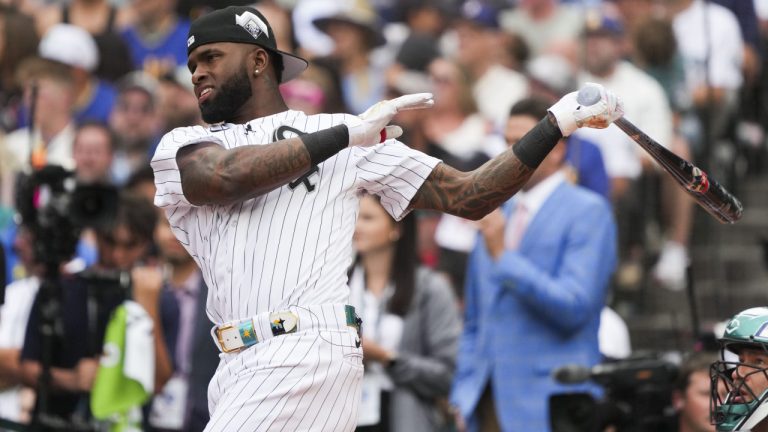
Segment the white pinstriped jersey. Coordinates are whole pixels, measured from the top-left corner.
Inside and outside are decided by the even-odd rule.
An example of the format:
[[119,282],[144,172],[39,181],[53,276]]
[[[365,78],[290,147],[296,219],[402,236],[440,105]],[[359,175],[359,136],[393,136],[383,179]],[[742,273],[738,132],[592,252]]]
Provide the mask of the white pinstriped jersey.
[[360,192],[366,191],[378,195],[387,211],[397,219],[404,216],[411,199],[439,161],[393,140],[376,146],[348,148],[320,164],[307,175],[261,196],[236,204],[224,206],[193,206],[183,194],[175,157],[179,147],[202,142],[214,142],[228,149],[248,145],[266,144],[303,133],[315,132],[344,122],[348,114],[323,114],[308,116],[298,111],[287,111],[270,116],[253,120],[243,125],[225,124],[206,128],[198,126],[174,129],[163,137],[152,160],[157,188],[155,204],[165,210],[174,233],[199,265],[208,287],[207,312],[212,321],[218,324],[250,317],[259,313],[284,309],[290,305],[316,305],[348,302],[347,270],[352,258],[352,239],[357,215]]

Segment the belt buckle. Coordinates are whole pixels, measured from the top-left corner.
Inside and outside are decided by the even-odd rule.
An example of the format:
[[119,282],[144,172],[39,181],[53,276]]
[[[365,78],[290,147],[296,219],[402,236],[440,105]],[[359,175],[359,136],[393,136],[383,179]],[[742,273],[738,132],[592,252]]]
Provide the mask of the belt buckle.
[[230,353],[235,352],[240,350],[240,348],[228,349],[226,346],[222,336],[222,332],[226,330],[230,330],[236,328],[231,323],[226,325],[217,327],[216,331],[216,335],[222,352],[226,353]]
[[290,311],[282,311],[270,313],[269,318],[270,326],[273,336],[277,336],[285,334],[294,333],[297,331],[299,318],[296,314]]

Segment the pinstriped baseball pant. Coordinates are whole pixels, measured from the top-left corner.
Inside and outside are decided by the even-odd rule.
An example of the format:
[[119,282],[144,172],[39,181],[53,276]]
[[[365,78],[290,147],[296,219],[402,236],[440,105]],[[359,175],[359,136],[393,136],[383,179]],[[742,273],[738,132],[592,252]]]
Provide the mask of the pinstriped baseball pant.
[[362,349],[355,346],[358,341],[356,329],[348,327],[340,329],[307,330],[268,339],[238,353],[220,355],[221,361],[208,389],[209,407],[211,418],[205,432],[232,431],[353,431],[357,422],[357,411],[360,399],[360,385],[363,373]]

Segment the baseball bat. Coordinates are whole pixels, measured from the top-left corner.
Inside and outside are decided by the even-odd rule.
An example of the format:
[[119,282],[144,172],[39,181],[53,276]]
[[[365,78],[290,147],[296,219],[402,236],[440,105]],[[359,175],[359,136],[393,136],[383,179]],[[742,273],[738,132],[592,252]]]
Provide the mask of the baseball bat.
[[[700,206],[722,223],[734,223],[742,217],[743,207],[739,200],[705,172],[688,161],[675,154],[661,145],[625,118],[621,117],[613,122],[619,128],[646,151],[649,155],[687,191]],[[600,101],[600,92],[598,87],[587,85],[580,90],[577,96],[577,100],[581,105],[590,106]]]

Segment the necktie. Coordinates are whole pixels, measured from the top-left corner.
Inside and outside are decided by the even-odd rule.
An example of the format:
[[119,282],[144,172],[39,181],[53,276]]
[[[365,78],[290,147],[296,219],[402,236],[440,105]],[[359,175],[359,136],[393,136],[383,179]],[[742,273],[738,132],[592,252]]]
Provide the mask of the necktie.
[[528,210],[524,203],[520,202],[516,205],[509,223],[505,231],[505,249],[513,250],[517,250],[522,239],[528,222],[529,211]]

